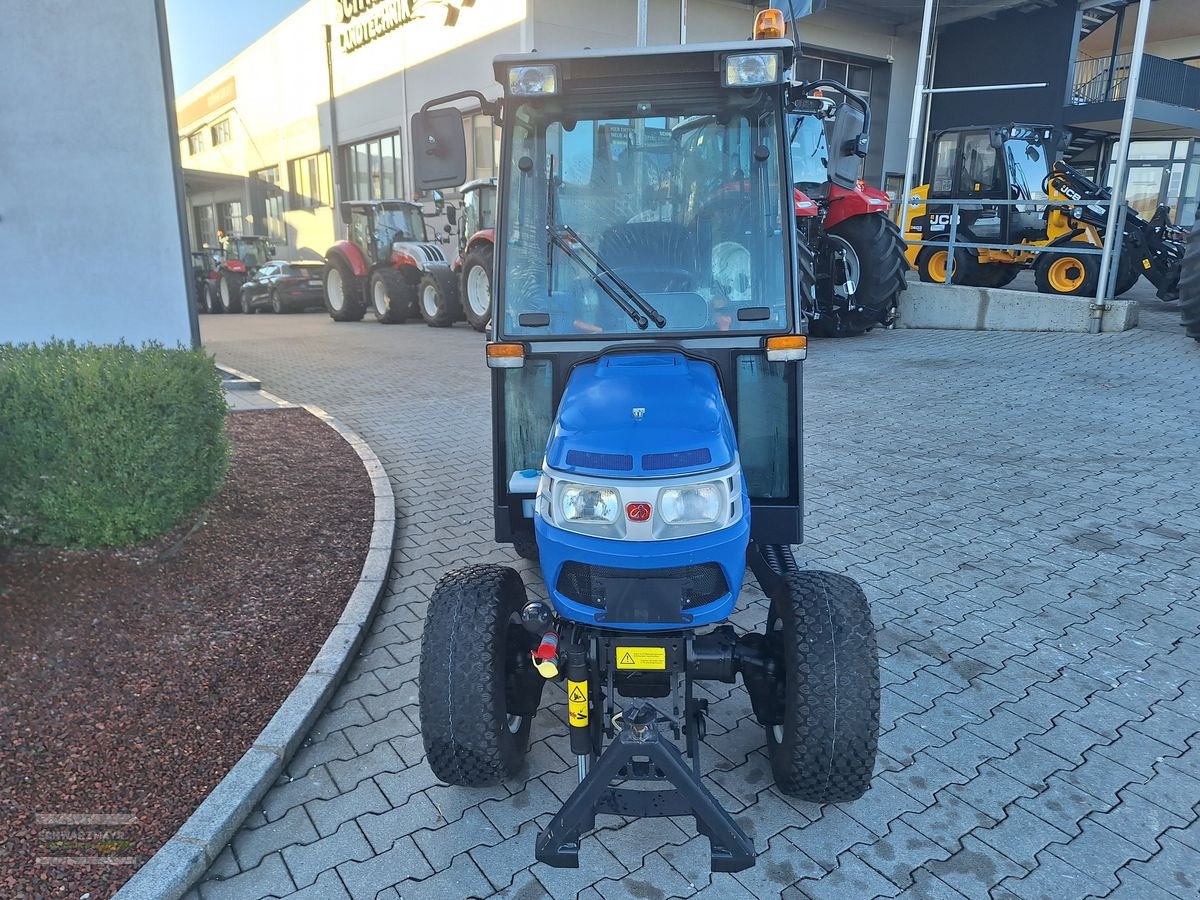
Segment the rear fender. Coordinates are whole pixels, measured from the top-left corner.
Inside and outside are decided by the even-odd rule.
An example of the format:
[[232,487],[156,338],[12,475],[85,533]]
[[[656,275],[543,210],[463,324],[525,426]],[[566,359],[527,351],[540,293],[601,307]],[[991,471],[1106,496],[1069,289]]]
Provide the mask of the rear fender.
[[890,200],[883,191],[864,185],[860,182],[853,191],[832,183],[830,184],[828,209],[825,221],[825,228],[831,228],[845,220],[857,215],[878,214],[886,215],[890,206]]
[[327,261],[335,256],[342,257],[350,266],[354,275],[361,277],[365,277],[369,274],[370,268],[357,245],[349,241],[339,241],[330,248],[325,255]]

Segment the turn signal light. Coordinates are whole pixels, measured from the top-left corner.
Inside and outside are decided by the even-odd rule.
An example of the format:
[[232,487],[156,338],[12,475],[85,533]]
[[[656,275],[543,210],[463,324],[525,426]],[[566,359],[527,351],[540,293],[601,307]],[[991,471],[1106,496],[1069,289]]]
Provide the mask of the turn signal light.
[[769,8],[758,13],[755,20],[754,33],[754,40],[780,39],[784,37],[786,30],[786,25],[782,10]]
[[807,335],[785,335],[766,338],[767,357],[768,361],[798,361],[806,358],[807,342]]
[[485,350],[488,366],[492,368],[519,368],[524,366],[524,345],[519,343],[508,343],[488,342]]

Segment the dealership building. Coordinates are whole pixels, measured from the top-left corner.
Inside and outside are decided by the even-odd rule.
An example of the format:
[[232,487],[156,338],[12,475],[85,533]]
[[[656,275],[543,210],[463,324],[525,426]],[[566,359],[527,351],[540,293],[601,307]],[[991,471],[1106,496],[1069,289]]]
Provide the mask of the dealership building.
[[[272,236],[281,256],[319,258],[343,230],[335,203],[413,196],[406,122],[430,98],[472,88],[496,96],[491,60],[500,53],[634,46],[638,40],[639,0],[312,0],[177,100],[178,133],[187,197],[187,219],[193,248],[216,244],[216,231]],[[939,3],[925,82],[934,88],[1031,83],[1026,89],[927,95],[921,145],[939,128],[1021,121],[1068,127],[1077,136],[1066,157],[1103,178],[1118,126],[1136,5],[1119,0],[983,0],[977,3]],[[796,79],[834,78],[870,101],[873,113],[872,143],[862,177],[898,196],[903,180],[924,0],[804,0],[795,3],[803,55],[796,63]],[[1167,201],[1179,222],[1190,223],[1200,183],[1200,29],[1192,0],[1156,0],[1146,50],[1152,78],[1143,78],[1136,109],[1129,196],[1143,212]],[[648,45],[744,39],[763,4],[724,0],[644,0]],[[488,118],[462,105],[471,180],[497,172],[498,132]]]
[[[334,202],[413,196],[406,123],[426,99],[471,88],[496,96],[492,58],[501,53],[635,46],[639,6],[636,0],[597,3],[577,0],[482,0],[469,4],[400,0],[312,0],[178,100],[177,110],[193,247],[215,243],[217,231],[271,235],[283,256],[319,258],[342,228]],[[835,78],[870,100],[874,111],[874,139],[864,176],[873,183],[900,182],[916,64],[917,27],[881,3],[882,13],[865,16],[853,4],[830,0],[829,7],[800,19],[806,56],[799,64],[799,76]],[[651,45],[740,40],[750,35],[758,6],[733,0],[647,0],[647,43]],[[464,104],[469,179],[497,174],[498,129]]]

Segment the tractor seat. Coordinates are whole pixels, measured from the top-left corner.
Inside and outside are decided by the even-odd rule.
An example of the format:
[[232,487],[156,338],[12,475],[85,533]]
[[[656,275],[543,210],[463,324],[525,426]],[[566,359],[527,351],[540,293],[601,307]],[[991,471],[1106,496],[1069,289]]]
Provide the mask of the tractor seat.
[[696,270],[695,248],[689,232],[685,226],[667,222],[627,223],[611,227],[601,235],[598,252],[604,261],[640,292],[688,291],[694,288],[694,274]]

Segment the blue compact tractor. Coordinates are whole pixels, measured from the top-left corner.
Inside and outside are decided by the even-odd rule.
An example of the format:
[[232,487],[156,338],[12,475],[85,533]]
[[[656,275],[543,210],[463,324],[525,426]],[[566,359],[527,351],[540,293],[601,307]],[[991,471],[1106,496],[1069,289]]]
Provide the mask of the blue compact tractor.
[[[500,56],[494,63],[502,100],[469,91],[432,101],[413,117],[414,169],[419,189],[451,188],[466,181],[464,133],[458,101],[471,97],[502,124],[492,320],[485,358],[492,371],[495,537],[541,565],[545,599],[530,596],[517,570],[499,565],[472,565],[447,573],[436,586],[425,623],[420,663],[421,730],[429,764],[441,781],[468,786],[492,785],[519,772],[547,681],[564,691],[580,783],[535,843],[537,859],[554,866],[577,866],[581,834],[594,828],[597,815],[691,816],[710,841],[712,869],[733,872],[754,864],[754,845],[702,783],[699,756],[708,704],[692,692],[696,681],[743,682],[765,737],[776,785],[784,794],[819,803],[855,800],[870,786],[878,740],[879,686],[875,633],[861,587],[843,575],[800,569],[789,548],[801,541],[801,367],[807,344],[804,310],[813,290],[810,256],[797,237],[787,126],[789,112],[808,95],[790,76],[795,46],[783,37],[782,17],[769,10],[757,40],[725,44]],[[830,180],[852,188],[868,141],[866,111],[845,106],[830,129]],[[748,568],[770,601],[764,631],[741,633],[730,623]]]

